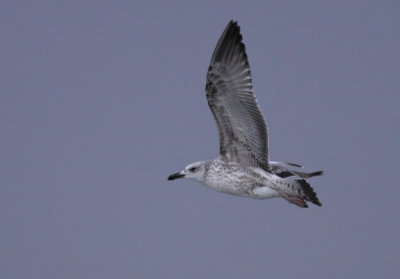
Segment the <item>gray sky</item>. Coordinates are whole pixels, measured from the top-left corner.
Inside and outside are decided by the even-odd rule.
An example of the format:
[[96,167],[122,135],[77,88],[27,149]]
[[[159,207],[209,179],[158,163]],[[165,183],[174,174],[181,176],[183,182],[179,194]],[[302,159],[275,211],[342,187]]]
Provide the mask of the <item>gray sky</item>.
[[[394,1],[267,1],[151,1],[3,1],[0,5],[0,159],[0,278],[360,278],[399,278],[400,222],[399,92],[400,84],[400,4]],[[256,96],[266,117],[270,133],[270,153],[272,159],[301,163],[310,171],[324,169],[326,174],[311,181],[324,206],[300,209],[280,199],[262,201],[236,197],[211,191],[196,182],[187,180],[167,182],[167,176],[194,161],[214,158],[218,152],[217,130],[204,94],[206,69],[218,39],[230,19],[238,20],[241,26],[253,75]]]

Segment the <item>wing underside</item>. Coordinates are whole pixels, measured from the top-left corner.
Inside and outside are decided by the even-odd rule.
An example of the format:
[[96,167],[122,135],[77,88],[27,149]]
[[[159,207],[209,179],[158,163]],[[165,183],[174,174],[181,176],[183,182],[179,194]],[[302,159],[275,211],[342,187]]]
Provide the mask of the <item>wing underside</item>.
[[231,21],[226,28],[219,41],[214,51],[211,61],[207,76],[206,94],[209,105],[217,124],[220,140],[220,156],[224,159],[228,161],[250,166],[260,167],[266,170],[269,170],[268,157],[268,140],[267,129],[264,118],[257,103],[253,90],[251,73],[245,49],[240,32],[240,28],[236,22]]

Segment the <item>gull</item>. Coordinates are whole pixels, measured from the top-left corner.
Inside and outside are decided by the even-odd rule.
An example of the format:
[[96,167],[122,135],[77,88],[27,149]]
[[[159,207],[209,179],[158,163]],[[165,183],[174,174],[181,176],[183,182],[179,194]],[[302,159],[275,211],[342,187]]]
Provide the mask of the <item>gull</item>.
[[191,163],[181,171],[170,175],[167,180],[174,180],[180,178],[187,178],[195,180],[216,191],[249,198],[262,199],[281,197],[293,204],[303,208],[308,207],[307,201],[319,206],[322,205],[313,189],[305,178],[322,175],[322,171],[307,173],[291,169],[302,165],[284,162],[270,161],[268,151],[268,136],[266,123],[254,95],[250,68],[240,30],[237,22],[231,20],[221,36],[213,53],[207,75],[206,90],[206,95],[208,103],[216,122],[219,135],[219,155],[216,159]]

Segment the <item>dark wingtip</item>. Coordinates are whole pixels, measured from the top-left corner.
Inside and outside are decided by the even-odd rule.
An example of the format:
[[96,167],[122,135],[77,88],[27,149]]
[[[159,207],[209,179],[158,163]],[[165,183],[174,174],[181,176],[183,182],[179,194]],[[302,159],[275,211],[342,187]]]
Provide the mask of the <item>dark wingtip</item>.
[[[235,47],[242,44],[242,36],[240,32],[240,27],[236,21],[230,20],[222,34],[214,50],[211,60],[211,64],[218,62],[224,61],[226,59],[225,54],[234,51]],[[244,47],[242,52],[245,52]]]
[[238,22],[236,20],[232,19],[231,19],[228,24],[227,26],[232,26],[230,25],[238,26]]
[[320,176],[324,174],[324,171],[315,171],[317,172],[313,172],[310,174],[310,178],[312,176]]
[[287,162],[283,162],[286,164],[290,166],[301,168],[303,168],[303,166],[299,164]]

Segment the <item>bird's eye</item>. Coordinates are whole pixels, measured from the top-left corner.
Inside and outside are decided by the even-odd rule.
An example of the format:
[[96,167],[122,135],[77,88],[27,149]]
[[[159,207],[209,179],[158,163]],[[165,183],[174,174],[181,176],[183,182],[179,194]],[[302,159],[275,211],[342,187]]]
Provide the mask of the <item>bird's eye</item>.
[[196,167],[193,167],[189,168],[189,171],[192,172],[196,170]]

